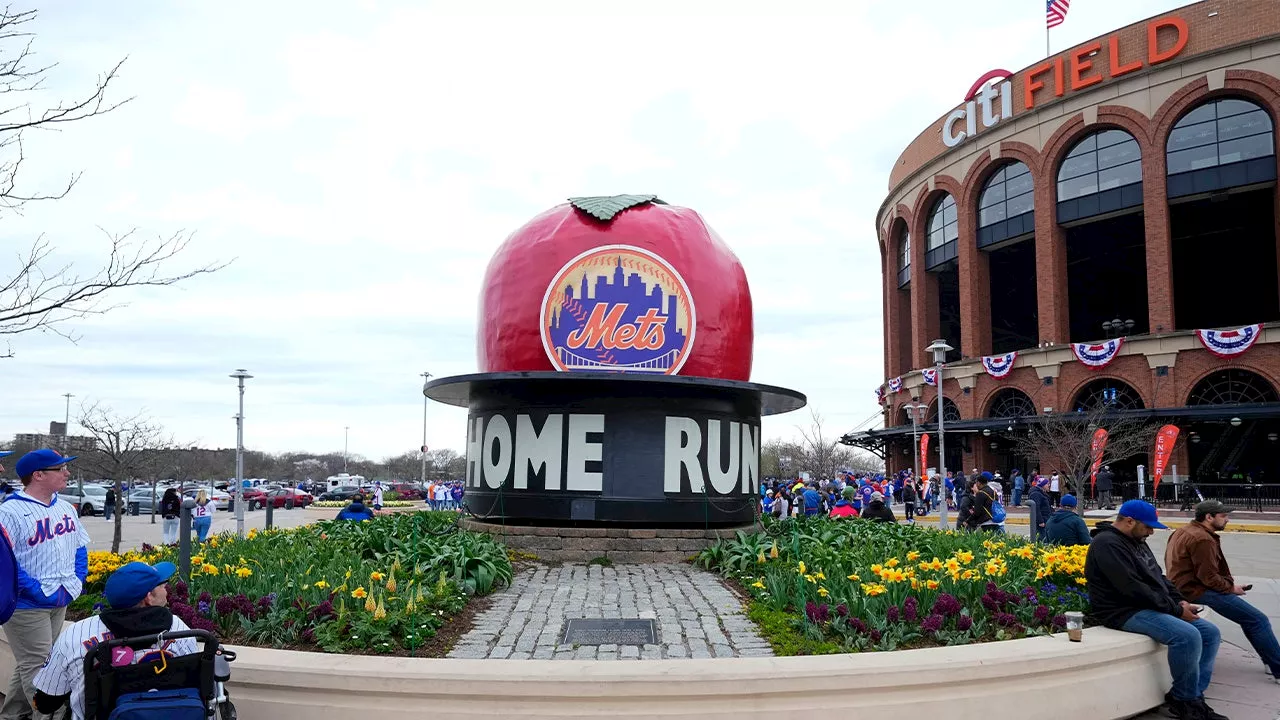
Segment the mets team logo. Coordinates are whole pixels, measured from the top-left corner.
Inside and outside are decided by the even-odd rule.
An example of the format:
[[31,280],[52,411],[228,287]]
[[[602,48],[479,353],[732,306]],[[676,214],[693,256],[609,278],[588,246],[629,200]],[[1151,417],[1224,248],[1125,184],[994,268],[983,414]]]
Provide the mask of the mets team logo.
[[541,312],[541,334],[545,350],[554,366],[561,371],[613,371],[664,374],[677,374],[692,348],[696,323],[693,299],[685,282],[669,263],[654,253],[633,246],[614,245],[595,248],[577,256],[564,265],[551,282],[544,297]]

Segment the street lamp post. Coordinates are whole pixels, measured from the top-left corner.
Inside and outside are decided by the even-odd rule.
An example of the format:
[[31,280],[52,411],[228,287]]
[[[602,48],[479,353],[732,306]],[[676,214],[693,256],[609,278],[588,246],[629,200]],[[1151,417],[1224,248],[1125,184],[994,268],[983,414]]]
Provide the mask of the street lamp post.
[[[944,339],[937,339],[925,350],[933,353],[936,370],[936,380],[938,395],[938,425],[939,471],[942,485],[945,489],[946,464],[945,447],[945,434],[944,425],[945,411],[943,389],[943,365],[947,353],[954,349],[946,343]],[[939,527],[944,530],[948,528],[947,507],[945,502],[940,506]]]
[[425,490],[427,479],[427,421],[428,399],[425,394],[427,381],[433,375],[427,371],[420,374],[424,378],[423,395],[423,432],[421,450],[422,455],[421,464],[421,483]]
[[927,405],[922,403],[910,403],[904,406],[912,420],[913,430],[913,440],[912,453],[915,457],[912,463],[914,470],[914,475],[917,480],[923,478],[923,470],[926,469],[919,464],[925,461],[919,455],[919,422],[924,419],[923,413],[927,411]]
[[344,459],[344,473],[349,474],[348,463],[349,433],[349,425],[344,428],[344,451],[343,455]]
[[235,499],[237,530],[237,534],[241,536],[245,534],[244,522],[245,503],[243,499],[243,436],[245,380],[253,377],[244,369],[237,369],[229,377],[238,379],[239,407],[236,417],[237,425],[237,438],[235,480]]

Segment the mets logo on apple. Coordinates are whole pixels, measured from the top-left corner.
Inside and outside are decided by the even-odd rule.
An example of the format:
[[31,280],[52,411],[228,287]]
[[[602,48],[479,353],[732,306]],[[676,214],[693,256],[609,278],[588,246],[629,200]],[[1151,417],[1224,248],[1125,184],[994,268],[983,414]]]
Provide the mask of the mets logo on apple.
[[555,369],[562,371],[610,371],[661,374],[677,374],[693,346],[696,321],[692,296],[683,278],[659,255],[627,244],[597,247],[575,257],[561,268],[549,285],[541,305],[542,343]]

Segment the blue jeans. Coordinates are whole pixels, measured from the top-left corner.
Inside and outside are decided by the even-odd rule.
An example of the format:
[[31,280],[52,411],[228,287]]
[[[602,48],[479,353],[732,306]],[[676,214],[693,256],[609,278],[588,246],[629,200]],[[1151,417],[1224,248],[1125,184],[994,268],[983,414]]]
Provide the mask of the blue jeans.
[[114,503],[104,503],[103,512],[105,522],[106,521],[110,521],[114,510]]
[[1015,506],[1020,506],[1023,492],[1023,489],[1018,487],[1013,488],[1012,503]]
[[212,517],[198,517],[193,519],[193,527],[197,533],[198,541],[204,543],[210,531]]
[[1240,625],[1247,638],[1265,665],[1270,668],[1274,676],[1280,677],[1280,645],[1272,628],[1268,616],[1250,604],[1240,596],[1208,590],[1204,592],[1199,601],[1227,619]]
[[1168,663],[1173,681],[1170,693],[1173,698],[1184,701],[1193,701],[1201,698],[1210,682],[1214,664],[1221,638],[1218,630],[1212,623],[1202,619],[1189,622],[1165,613],[1143,609],[1133,616],[1121,626],[1124,631],[1139,634],[1143,634],[1168,647]]

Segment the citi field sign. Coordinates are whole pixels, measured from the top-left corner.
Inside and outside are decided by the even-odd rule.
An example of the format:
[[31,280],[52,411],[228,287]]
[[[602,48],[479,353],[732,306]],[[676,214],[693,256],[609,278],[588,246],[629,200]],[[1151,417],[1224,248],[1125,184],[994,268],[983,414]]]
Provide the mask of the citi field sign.
[[[1185,48],[1189,37],[1187,22],[1175,16],[1153,20],[1147,24],[1145,49],[1121,42],[1120,33],[1087,44],[1024,71],[1018,76],[1005,70],[992,70],[982,75],[965,95],[963,104],[946,116],[940,129],[944,146],[953,147],[1015,115],[1015,105],[1027,112],[1050,98],[1062,98],[1068,91],[1073,92],[1166,62],[1178,56]],[[1022,98],[1014,98],[1014,78],[1021,78]],[[1105,43],[1107,58],[1098,57]]]
[[682,368],[693,346],[696,323],[694,303],[687,284],[671,264],[653,252],[629,245],[610,245],[593,248],[571,259],[554,275],[543,298],[540,316],[542,344],[553,366],[560,371],[610,371],[675,375]]

